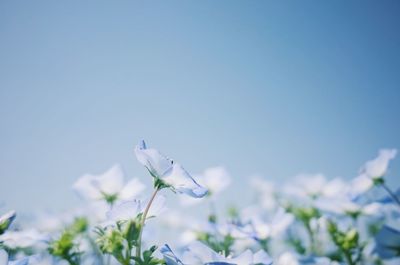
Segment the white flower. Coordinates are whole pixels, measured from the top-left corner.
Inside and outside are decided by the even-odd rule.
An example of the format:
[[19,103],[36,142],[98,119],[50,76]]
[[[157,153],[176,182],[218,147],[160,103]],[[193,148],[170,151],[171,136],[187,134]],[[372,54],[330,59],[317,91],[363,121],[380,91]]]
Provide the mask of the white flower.
[[394,159],[397,153],[397,149],[383,149],[379,151],[378,157],[365,163],[365,164],[362,168],[362,172],[366,174],[369,177],[373,179],[381,178],[382,177],[386,174],[389,163],[390,160]]
[[374,183],[372,179],[365,174],[361,174],[361,175],[355,178],[350,182],[349,189],[349,195],[354,198],[367,191],[371,189],[374,185]]
[[12,249],[19,248],[27,248],[40,246],[45,244],[49,239],[47,235],[40,233],[35,229],[26,229],[28,230],[14,231],[8,231],[2,235],[0,237],[0,241],[3,241],[5,246]]
[[[227,170],[223,167],[219,166],[217,167],[212,167],[207,169],[201,174],[195,176],[198,183],[202,186],[208,189],[208,197],[211,196],[215,199],[217,195],[229,186],[231,182],[231,178]],[[197,198],[181,198],[181,203],[186,206],[188,206],[202,202],[202,200]]]
[[167,185],[169,187],[174,191],[186,194],[192,197],[199,198],[205,196],[207,193],[207,189],[199,185],[181,165],[177,163],[175,163],[170,159],[161,154],[158,150],[147,147],[144,141],[142,141],[135,147],[135,153],[138,160],[149,172],[156,181],[154,182],[161,181],[163,185]]
[[208,189],[211,195],[215,195],[221,192],[229,186],[231,182],[231,178],[229,174],[225,168],[220,166],[218,167],[214,167],[206,169],[203,174],[199,176],[198,180],[200,184],[201,184]]
[[109,202],[109,203],[113,203],[117,200],[127,200],[132,199],[136,197],[145,189],[145,185],[136,178],[133,179],[124,185],[124,175],[122,170],[119,165],[115,165],[104,173],[99,175],[95,175],[87,174],[78,179],[73,186],[73,189],[82,197],[88,199],[95,200],[99,200],[103,199]]
[[376,202],[364,205],[359,204],[345,197],[337,197],[335,198],[321,198],[315,201],[315,206],[321,210],[332,213],[343,215],[347,214],[352,216],[356,216],[360,214],[369,215],[380,215],[382,212],[382,205]]
[[360,172],[362,173],[351,181],[349,189],[349,193],[352,197],[356,197],[368,191],[374,186],[376,181],[382,181],[383,176],[386,174],[390,160],[394,159],[398,151],[394,149],[383,149],[379,151],[378,157],[372,160],[368,161],[362,166]]
[[197,241],[195,241],[187,246],[181,258],[179,258],[176,256],[168,245],[164,245],[160,250],[164,257],[166,261],[167,265],[199,265],[210,264],[229,265],[233,264],[238,265],[253,265],[255,264],[268,265],[272,264],[272,261],[268,254],[262,250],[261,250],[254,254],[249,250],[244,251],[242,254],[236,257],[225,257],[217,253],[205,245]]
[[[110,222],[114,223],[118,221],[134,220],[138,215],[144,211],[147,202],[144,203],[139,200],[132,200],[130,201],[126,201],[119,204],[115,206],[109,211],[106,214],[108,222],[109,224]],[[152,203],[152,207],[148,210],[147,218],[155,217],[161,213],[165,210],[165,204],[166,200],[165,196],[156,196]]]
[[285,193],[291,196],[302,198],[313,198],[321,196],[332,197],[342,193],[345,191],[346,184],[339,178],[335,178],[329,181],[321,174],[302,174],[297,176],[296,175],[294,182],[284,188]]
[[300,264],[297,258],[293,253],[289,252],[283,252],[279,257],[277,261],[277,265],[300,265]]
[[251,187],[257,192],[258,199],[261,206],[265,209],[269,210],[273,210],[276,206],[277,202],[275,197],[277,192],[274,183],[271,182],[261,178],[262,177],[253,177],[250,183]]

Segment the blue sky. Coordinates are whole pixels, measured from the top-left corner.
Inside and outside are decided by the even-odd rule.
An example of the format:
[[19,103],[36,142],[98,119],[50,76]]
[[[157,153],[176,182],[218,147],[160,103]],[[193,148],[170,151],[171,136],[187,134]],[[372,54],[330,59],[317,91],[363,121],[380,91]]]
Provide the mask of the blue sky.
[[[223,165],[231,172],[236,186],[243,186],[250,175],[258,174],[275,181],[281,181],[299,173],[324,173],[329,177],[353,178],[363,162],[374,157],[379,149],[385,147],[400,148],[400,89],[400,36],[398,32],[400,6],[398,1],[82,1],[0,1],[0,181],[0,199],[5,207],[24,210],[39,209],[62,209],[78,202],[70,188],[75,179],[85,173],[101,173],[116,162],[122,163],[128,177],[148,178],[133,156],[133,146],[142,138],[180,162],[191,172],[199,172],[208,166]],[[392,185],[399,185],[400,158],[392,164],[389,180]]]

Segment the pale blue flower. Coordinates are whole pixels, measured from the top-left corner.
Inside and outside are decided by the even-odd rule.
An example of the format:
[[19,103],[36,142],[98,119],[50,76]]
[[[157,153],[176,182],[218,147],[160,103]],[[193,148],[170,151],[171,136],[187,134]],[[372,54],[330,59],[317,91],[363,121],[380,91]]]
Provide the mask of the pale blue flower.
[[265,251],[261,250],[255,253],[253,253],[249,250],[244,251],[243,253],[238,256],[234,257],[225,257],[217,253],[205,245],[201,243],[196,241],[187,246],[182,254],[181,258],[177,257],[168,245],[164,245],[160,250],[164,257],[168,265],[205,265],[203,264],[212,265],[254,265],[252,264],[268,265],[272,264],[272,261],[268,254]]
[[[116,205],[110,210],[106,213],[107,219],[107,223],[114,223],[120,221],[134,220],[140,213],[143,213],[144,209],[148,202],[143,202],[139,200],[132,200],[130,201],[126,201]],[[165,196],[158,196],[153,200],[152,207],[148,210],[147,218],[151,218],[157,216],[165,210],[165,204],[166,200]]]
[[143,140],[135,147],[135,153],[138,160],[143,166],[147,169],[154,179],[156,184],[160,181],[165,185],[169,187],[174,191],[180,193],[186,194],[192,197],[201,198],[207,194],[207,189],[198,184],[186,170],[179,164],[174,162],[170,159],[163,155],[157,150],[152,148],[148,148]]
[[383,177],[386,173],[389,165],[389,161],[395,158],[397,151],[396,149],[383,149],[379,151],[378,157],[365,163],[361,170],[364,173],[372,179],[379,178]]
[[160,252],[162,253],[167,264],[168,265],[184,265],[180,259],[178,258],[177,257],[168,245],[165,245],[160,248]]
[[73,188],[81,197],[92,200],[100,200],[102,199],[113,203],[117,200],[129,200],[137,197],[145,189],[145,185],[138,179],[134,178],[125,184],[124,183],[124,174],[122,169],[120,165],[114,165],[108,170],[102,174],[98,175],[87,174],[82,176],[74,183]]
[[22,248],[27,248],[43,246],[49,241],[49,235],[41,233],[37,230],[32,228],[33,229],[28,229],[16,231],[8,231],[0,236],[0,242],[2,241],[4,245],[11,249]]
[[224,190],[230,185],[231,181],[231,177],[227,170],[223,167],[221,166],[217,166],[219,167],[214,167],[208,168],[201,174],[197,176],[197,180],[199,184],[200,184],[208,189],[210,195],[216,195],[223,191]]

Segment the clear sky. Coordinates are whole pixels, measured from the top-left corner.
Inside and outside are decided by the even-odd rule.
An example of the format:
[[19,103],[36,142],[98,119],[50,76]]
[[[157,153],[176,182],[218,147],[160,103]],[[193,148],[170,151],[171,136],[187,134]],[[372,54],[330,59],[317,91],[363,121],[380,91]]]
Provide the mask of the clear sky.
[[[379,149],[385,147],[400,148],[400,32],[400,1],[371,1],[114,1],[9,1],[0,1],[0,200],[4,207],[23,210],[42,209],[62,209],[78,202],[70,188],[75,179],[85,173],[101,173],[116,162],[122,163],[128,177],[149,178],[133,156],[133,146],[142,138],[182,164],[191,172],[197,173],[210,166],[223,165],[233,174],[236,187],[242,187],[249,175],[258,174],[275,181],[285,180],[298,173],[324,173],[329,177],[354,178],[363,162],[374,157]],[[392,165],[389,179],[391,184],[399,186],[400,162],[399,157]]]

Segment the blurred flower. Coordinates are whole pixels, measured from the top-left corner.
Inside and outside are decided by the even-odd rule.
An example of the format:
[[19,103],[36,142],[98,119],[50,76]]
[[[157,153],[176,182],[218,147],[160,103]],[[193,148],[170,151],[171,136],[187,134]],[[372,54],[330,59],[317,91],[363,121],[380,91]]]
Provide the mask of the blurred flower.
[[207,189],[199,185],[181,165],[177,163],[175,163],[170,159],[161,154],[158,150],[147,147],[144,141],[142,141],[135,147],[135,153],[138,160],[148,171],[154,179],[156,186],[160,185],[164,187],[168,187],[177,192],[186,194],[192,197],[200,198],[207,194]]
[[201,175],[197,177],[199,183],[208,189],[209,193],[208,195],[214,195],[218,194],[228,187],[229,186],[231,182],[231,178],[229,174],[225,168],[220,166],[218,167],[214,167],[206,169]]
[[16,216],[16,212],[12,210],[13,211],[10,211],[1,216],[0,217],[0,235],[4,233],[9,227],[15,218]]
[[49,238],[49,236],[45,234],[40,233],[35,229],[25,229],[27,230],[15,231],[8,231],[2,235],[0,235],[0,241],[2,241],[4,245],[11,249],[22,248],[22,249],[36,247],[42,247],[48,242]]
[[317,200],[314,204],[317,208],[323,211],[337,214],[342,215],[348,215],[354,217],[361,215],[380,215],[382,209],[381,204],[376,202],[363,205],[364,204],[359,204],[345,197],[338,197],[336,198],[322,198]]
[[[106,214],[108,221],[114,223],[120,221],[133,220],[141,213],[143,213],[145,207],[144,206],[148,203],[143,203],[139,200],[133,200],[129,201],[123,202],[115,206],[109,211]],[[165,196],[157,196],[154,200],[151,207],[148,212],[147,217],[148,218],[154,217],[160,214],[165,208],[165,203],[166,199]]]
[[225,257],[215,252],[209,248],[205,245],[199,242],[193,242],[187,247],[182,255],[182,259],[176,256],[168,245],[164,245],[160,250],[164,257],[168,265],[199,265],[210,264],[230,265],[234,264],[239,265],[253,265],[257,264],[262,265],[267,265],[272,264],[272,260],[267,253],[261,250],[253,254],[250,250],[247,250],[240,255],[236,257]]
[[122,170],[119,165],[115,165],[104,173],[100,175],[94,175],[88,174],[84,175],[77,180],[73,186],[73,189],[82,197],[87,199],[96,200],[104,200],[111,204],[118,200],[127,200],[132,199],[136,197],[145,189],[145,185],[138,180],[140,179],[134,178],[124,185],[124,175]]
[[275,185],[271,182],[261,178],[262,177],[253,177],[250,182],[250,186],[255,190],[257,197],[258,203],[259,201],[260,206],[267,210],[272,210],[276,207],[277,201],[276,203],[276,198],[277,192],[275,188]]
[[30,256],[24,257],[14,260],[9,260],[9,258],[8,254],[5,250],[1,249],[0,250],[0,265],[30,265],[39,264],[40,260],[39,256],[37,255]]
[[349,192],[348,192],[351,197],[356,198],[367,191],[371,189],[374,185],[374,183],[372,179],[365,174],[361,174],[352,180],[349,186]]
[[[212,167],[207,169],[201,174],[195,176],[196,180],[198,184],[204,187],[208,190],[207,196],[203,197],[206,198],[212,197],[215,201],[218,194],[219,194],[229,186],[231,182],[231,177],[227,171],[224,167],[218,166],[220,167]],[[183,205],[188,206],[195,204],[201,203],[203,201],[198,198],[182,198],[181,196],[180,200]]]
[[361,171],[367,175],[369,177],[373,179],[380,178],[384,176],[386,174],[389,163],[390,160],[394,159],[397,153],[397,149],[383,149],[379,151],[378,157],[372,160],[366,162]]
[[335,178],[331,180],[327,180],[324,175],[320,174],[302,174],[296,176],[293,182],[290,183],[284,187],[284,191],[287,195],[295,197],[307,199],[308,198],[314,199],[320,197],[333,197],[341,194],[345,191],[346,183],[339,178]]
[[278,236],[282,233],[293,223],[294,219],[293,215],[286,212],[283,208],[279,208],[273,217],[269,222],[265,222],[259,217],[253,216],[251,219],[251,224],[254,230],[253,236],[258,240],[264,240],[268,238],[274,238]]
[[279,256],[276,264],[279,265],[300,265],[300,264],[295,254],[294,254],[290,252],[284,252]]
[[349,189],[350,193],[353,197],[359,196],[360,194],[364,193],[372,188],[375,184],[381,184],[384,182],[383,178],[386,173],[388,169],[389,163],[390,160],[394,159],[397,153],[397,149],[383,149],[379,151],[378,157],[372,160],[368,161],[361,167],[360,172],[361,174],[352,181]]

